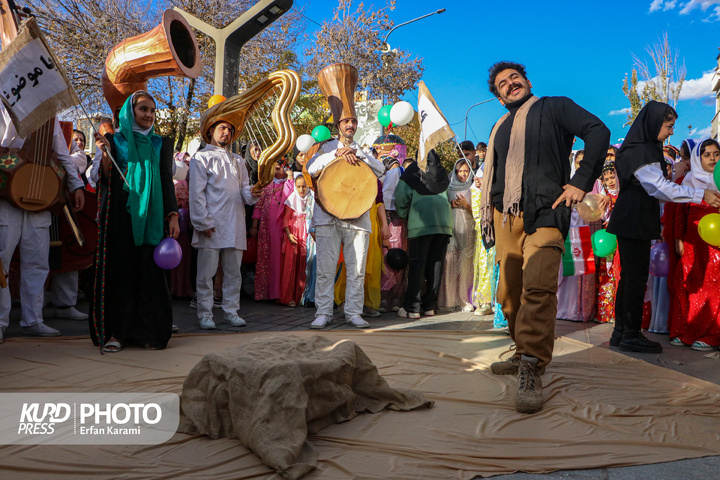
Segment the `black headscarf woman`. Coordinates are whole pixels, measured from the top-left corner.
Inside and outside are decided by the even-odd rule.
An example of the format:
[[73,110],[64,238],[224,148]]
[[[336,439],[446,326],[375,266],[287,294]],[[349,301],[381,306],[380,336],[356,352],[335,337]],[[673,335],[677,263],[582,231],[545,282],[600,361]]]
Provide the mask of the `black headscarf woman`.
[[434,195],[442,193],[446,191],[449,185],[448,173],[441,164],[440,160],[435,150],[430,150],[427,161],[427,172],[423,172],[415,161],[408,167],[400,178],[411,188],[420,194],[425,195]]
[[663,143],[657,139],[662,127],[665,115],[669,105],[665,103],[650,100],[643,108],[636,117],[616,157],[616,168],[620,183],[621,192],[634,177],[634,174],[640,167],[657,162],[659,166],[664,167]]
[[258,161],[261,152],[261,148],[259,144],[255,139],[247,143],[244,159],[249,173],[249,183],[251,187],[257,183],[259,178],[258,173]]

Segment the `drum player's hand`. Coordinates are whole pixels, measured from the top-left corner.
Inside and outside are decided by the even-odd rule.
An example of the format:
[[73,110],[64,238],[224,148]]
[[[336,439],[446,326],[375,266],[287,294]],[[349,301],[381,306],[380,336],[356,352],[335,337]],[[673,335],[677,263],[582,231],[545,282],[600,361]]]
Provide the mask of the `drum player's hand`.
[[350,165],[356,165],[359,161],[356,155],[356,150],[348,147],[343,147],[338,149],[335,156],[344,158]]

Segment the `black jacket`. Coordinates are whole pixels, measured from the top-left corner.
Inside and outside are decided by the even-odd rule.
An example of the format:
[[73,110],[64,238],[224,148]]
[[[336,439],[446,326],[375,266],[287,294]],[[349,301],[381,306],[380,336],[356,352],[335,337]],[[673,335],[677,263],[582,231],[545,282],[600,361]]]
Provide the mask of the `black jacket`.
[[[526,155],[523,178],[522,208],[525,233],[532,234],[540,227],[555,227],[566,237],[569,229],[570,221],[570,208],[562,204],[553,210],[552,205],[562,194],[564,185],[569,184],[587,192],[591,190],[596,179],[600,177],[610,139],[610,131],[599,118],[582,108],[566,97],[543,97],[530,108],[527,116],[525,146]],[[585,156],[574,176],[570,181],[570,156],[575,135],[585,141]]]
[[650,101],[640,111],[632,125],[617,155],[616,167],[619,183],[619,194],[608,224],[608,232],[621,236],[638,240],[661,239],[660,209],[658,200],[648,194],[634,174],[641,167],[655,163],[664,171],[663,145],[657,138],[663,123],[663,117],[668,105],[662,102]]

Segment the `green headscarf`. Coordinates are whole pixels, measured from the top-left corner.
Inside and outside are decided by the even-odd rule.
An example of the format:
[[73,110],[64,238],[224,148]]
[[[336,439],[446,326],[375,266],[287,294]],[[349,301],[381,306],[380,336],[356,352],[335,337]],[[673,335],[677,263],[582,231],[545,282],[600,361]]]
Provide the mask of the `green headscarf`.
[[127,210],[130,214],[131,218],[134,242],[136,246],[146,245],[157,245],[164,238],[164,211],[160,173],[160,150],[162,143],[162,138],[154,133],[154,127],[142,133],[134,118],[133,101],[140,95],[152,98],[147,92],[139,91],[126,100],[119,114],[119,133],[113,136],[118,154],[118,166],[123,169],[127,166],[126,177],[130,186],[124,184],[124,190],[128,192]]

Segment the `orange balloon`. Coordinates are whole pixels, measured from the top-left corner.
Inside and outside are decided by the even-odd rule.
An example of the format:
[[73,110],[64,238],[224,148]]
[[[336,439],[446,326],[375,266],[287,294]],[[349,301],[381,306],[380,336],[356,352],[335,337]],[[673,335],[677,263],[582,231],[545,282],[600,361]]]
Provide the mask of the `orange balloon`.
[[208,102],[208,108],[210,108],[226,99],[227,98],[222,95],[215,95],[211,96]]

